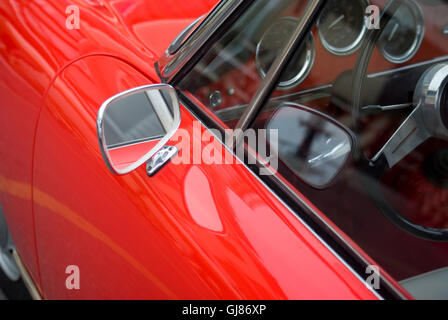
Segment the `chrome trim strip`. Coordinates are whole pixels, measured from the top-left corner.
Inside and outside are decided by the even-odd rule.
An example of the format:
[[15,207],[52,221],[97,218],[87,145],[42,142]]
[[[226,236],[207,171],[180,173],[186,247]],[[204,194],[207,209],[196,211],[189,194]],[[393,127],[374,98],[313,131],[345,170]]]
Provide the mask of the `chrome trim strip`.
[[14,249],[12,253],[14,260],[16,263],[20,271],[23,280],[25,285],[27,288],[33,300],[42,300],[42,297],[41,297],[39,292],[31,277],[28,273],[19,256],[17,251]]
[[188,38],[194,31],[197,26],[205,19],[206,15],[202,15],[191,23],[183,30],[179,33],[177,37],[173,40],[167,49],[167,54],[172,55],[174,55],[181,47]]

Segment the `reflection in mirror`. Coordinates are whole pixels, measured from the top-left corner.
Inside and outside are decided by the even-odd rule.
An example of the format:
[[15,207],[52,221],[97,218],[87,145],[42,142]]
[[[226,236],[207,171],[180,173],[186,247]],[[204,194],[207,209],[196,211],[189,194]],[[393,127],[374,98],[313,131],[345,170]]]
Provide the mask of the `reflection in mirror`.
[[167,85],[153,85],[130,90],[113,97],[103,104],[98,115],[98,134],[104,158],[109,167],[114,173],[121,174],[130,172],[145,162],[159,150],[174,133],[180,123],[180,113],[176,95],[174,89]]
[[321,189],[328,186],[337,175],[343,168],[352,149],[352,138],[348,130],[327,116],[307,107],[291,103],[286,103],[281,105],[269,121],[267,125],[268,141],[270,142],[270,134],[271,130],[278,130],[278,145],[271,144],[272,151],[278,154],[279,159],[304,181],[313,187]]
[[125,98],[116,100],[109,105],[107,112],[104,117],[104,131],[107,147],[111,149],[150,140],[161,139],[167,132],[166,128],[170,128],[174,120],[172,107],[171,103],[166,103],[166,107],[160,108],[154,108],[154,103],[165,104],[163,99],[159,90],[139,92]]

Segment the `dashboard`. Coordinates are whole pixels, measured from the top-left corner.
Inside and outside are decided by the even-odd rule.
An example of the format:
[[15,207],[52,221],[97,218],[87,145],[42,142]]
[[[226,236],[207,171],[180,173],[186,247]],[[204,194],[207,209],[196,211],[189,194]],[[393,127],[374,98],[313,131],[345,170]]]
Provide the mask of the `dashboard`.
[[[331,54],[339,56],[349,56],[358,50],[366,33],[368,25],[374,28],[379,28],[378,21],[370,21],[365,14],[370,4],[367,0],[331,0],[326,6],[324,11],[320,16],[317,22],[316,32],[308,35],[304,45],[298,50],[279,84],[279,89],[287,89],[297,86],[305,80],[313,67],[316,53],[314,34],[318,35],[320,44]],[[419,50],[424,37],[425,23],[423,9],[416,1],[412,0],[402,5],[388,23],[378,42],[378,48],[384,58],[393,64],[400,64],[409,61]],[[282,17],[267,30],[258,44],[255,59],[260,76],[264,78],[274,59],[289,39],[291,34],[299,23],[300,19],[289,17]],[[376,12],[372,10],[372,15]]]
[[[376,20],[368,20],[374,12],[369,6],[376,5],[381,10],[385,9],[386,0],[330,0],[304,43],[296,53],[282,76],[274,97],[310,90],[323,86],[331,86],[345,72],[354,68],[360,48],[367,31],[368,21],[375,27]],[[418,64],[448,55],[443,45],[448,41],[448,15],[439,7],[448,8],[448,4],[440,0],[432,0],[422,1],[410,0],[398,10],[388,23],[376,45],[368,69],[369,74],[375,74]],[[273,62],[297,25],[301,12],[292,6],[265,29],[254,41],[253,45],[249,48],[251,52],[243,66],[217,75],[218,80],[197,89],[196,96],[219,115],[221,111],[226,114],[224,110],[247,104],[260,85]],[[226,115],[223,122],[233,120]],[[239,113],[234,113],[235,119]]]

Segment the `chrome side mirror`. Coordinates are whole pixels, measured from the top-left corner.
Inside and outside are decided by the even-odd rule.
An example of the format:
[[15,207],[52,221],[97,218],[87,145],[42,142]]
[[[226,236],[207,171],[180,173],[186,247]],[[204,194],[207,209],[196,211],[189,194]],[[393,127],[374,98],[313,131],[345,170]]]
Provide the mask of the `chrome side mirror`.
[[[115,174],[121,175],[131,172],[149,160],[162,149],[178,128],[180,124],[180,108],[174,88],[165,84],[151,85],[135,88],[118,94],[105,101],[100,108],[97,117],[97,131],[101,152],[108,168]],[[160,168],[160,159],[170,160],[158,155],[157,168]],[[171,157],[177,153],[172,152],[172,146],[169,153]],[[147,173],[155,173],[149,167]],[[163,151],[163,155],[168,154]]]

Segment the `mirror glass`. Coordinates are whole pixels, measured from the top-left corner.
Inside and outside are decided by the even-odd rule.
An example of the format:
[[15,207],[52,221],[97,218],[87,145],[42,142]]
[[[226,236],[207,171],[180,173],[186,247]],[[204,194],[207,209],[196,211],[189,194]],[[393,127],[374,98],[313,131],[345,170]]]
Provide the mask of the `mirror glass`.
[[137,168],[155,154],[172,136],[180,124],[180,111],[175,91],[170,85],[152,85],[133,89],[119,94],[107,100],[101,107],[98,115],[97,126],[101,150],[108,166],[115,174],[125,174]]
[[[281,161],[301,179],[313,187],[321,189],[329,185],[332,181],[343,168],[350,153],[352,148],[352,138],[348,130],[327,116],[307,107],[290,103],[285,103],[280,106],[269,121],[267,125],[267,136],[272,152],[276,153]],[[276,130],[278,137],[278,143],[272,139],[272,130]]]

